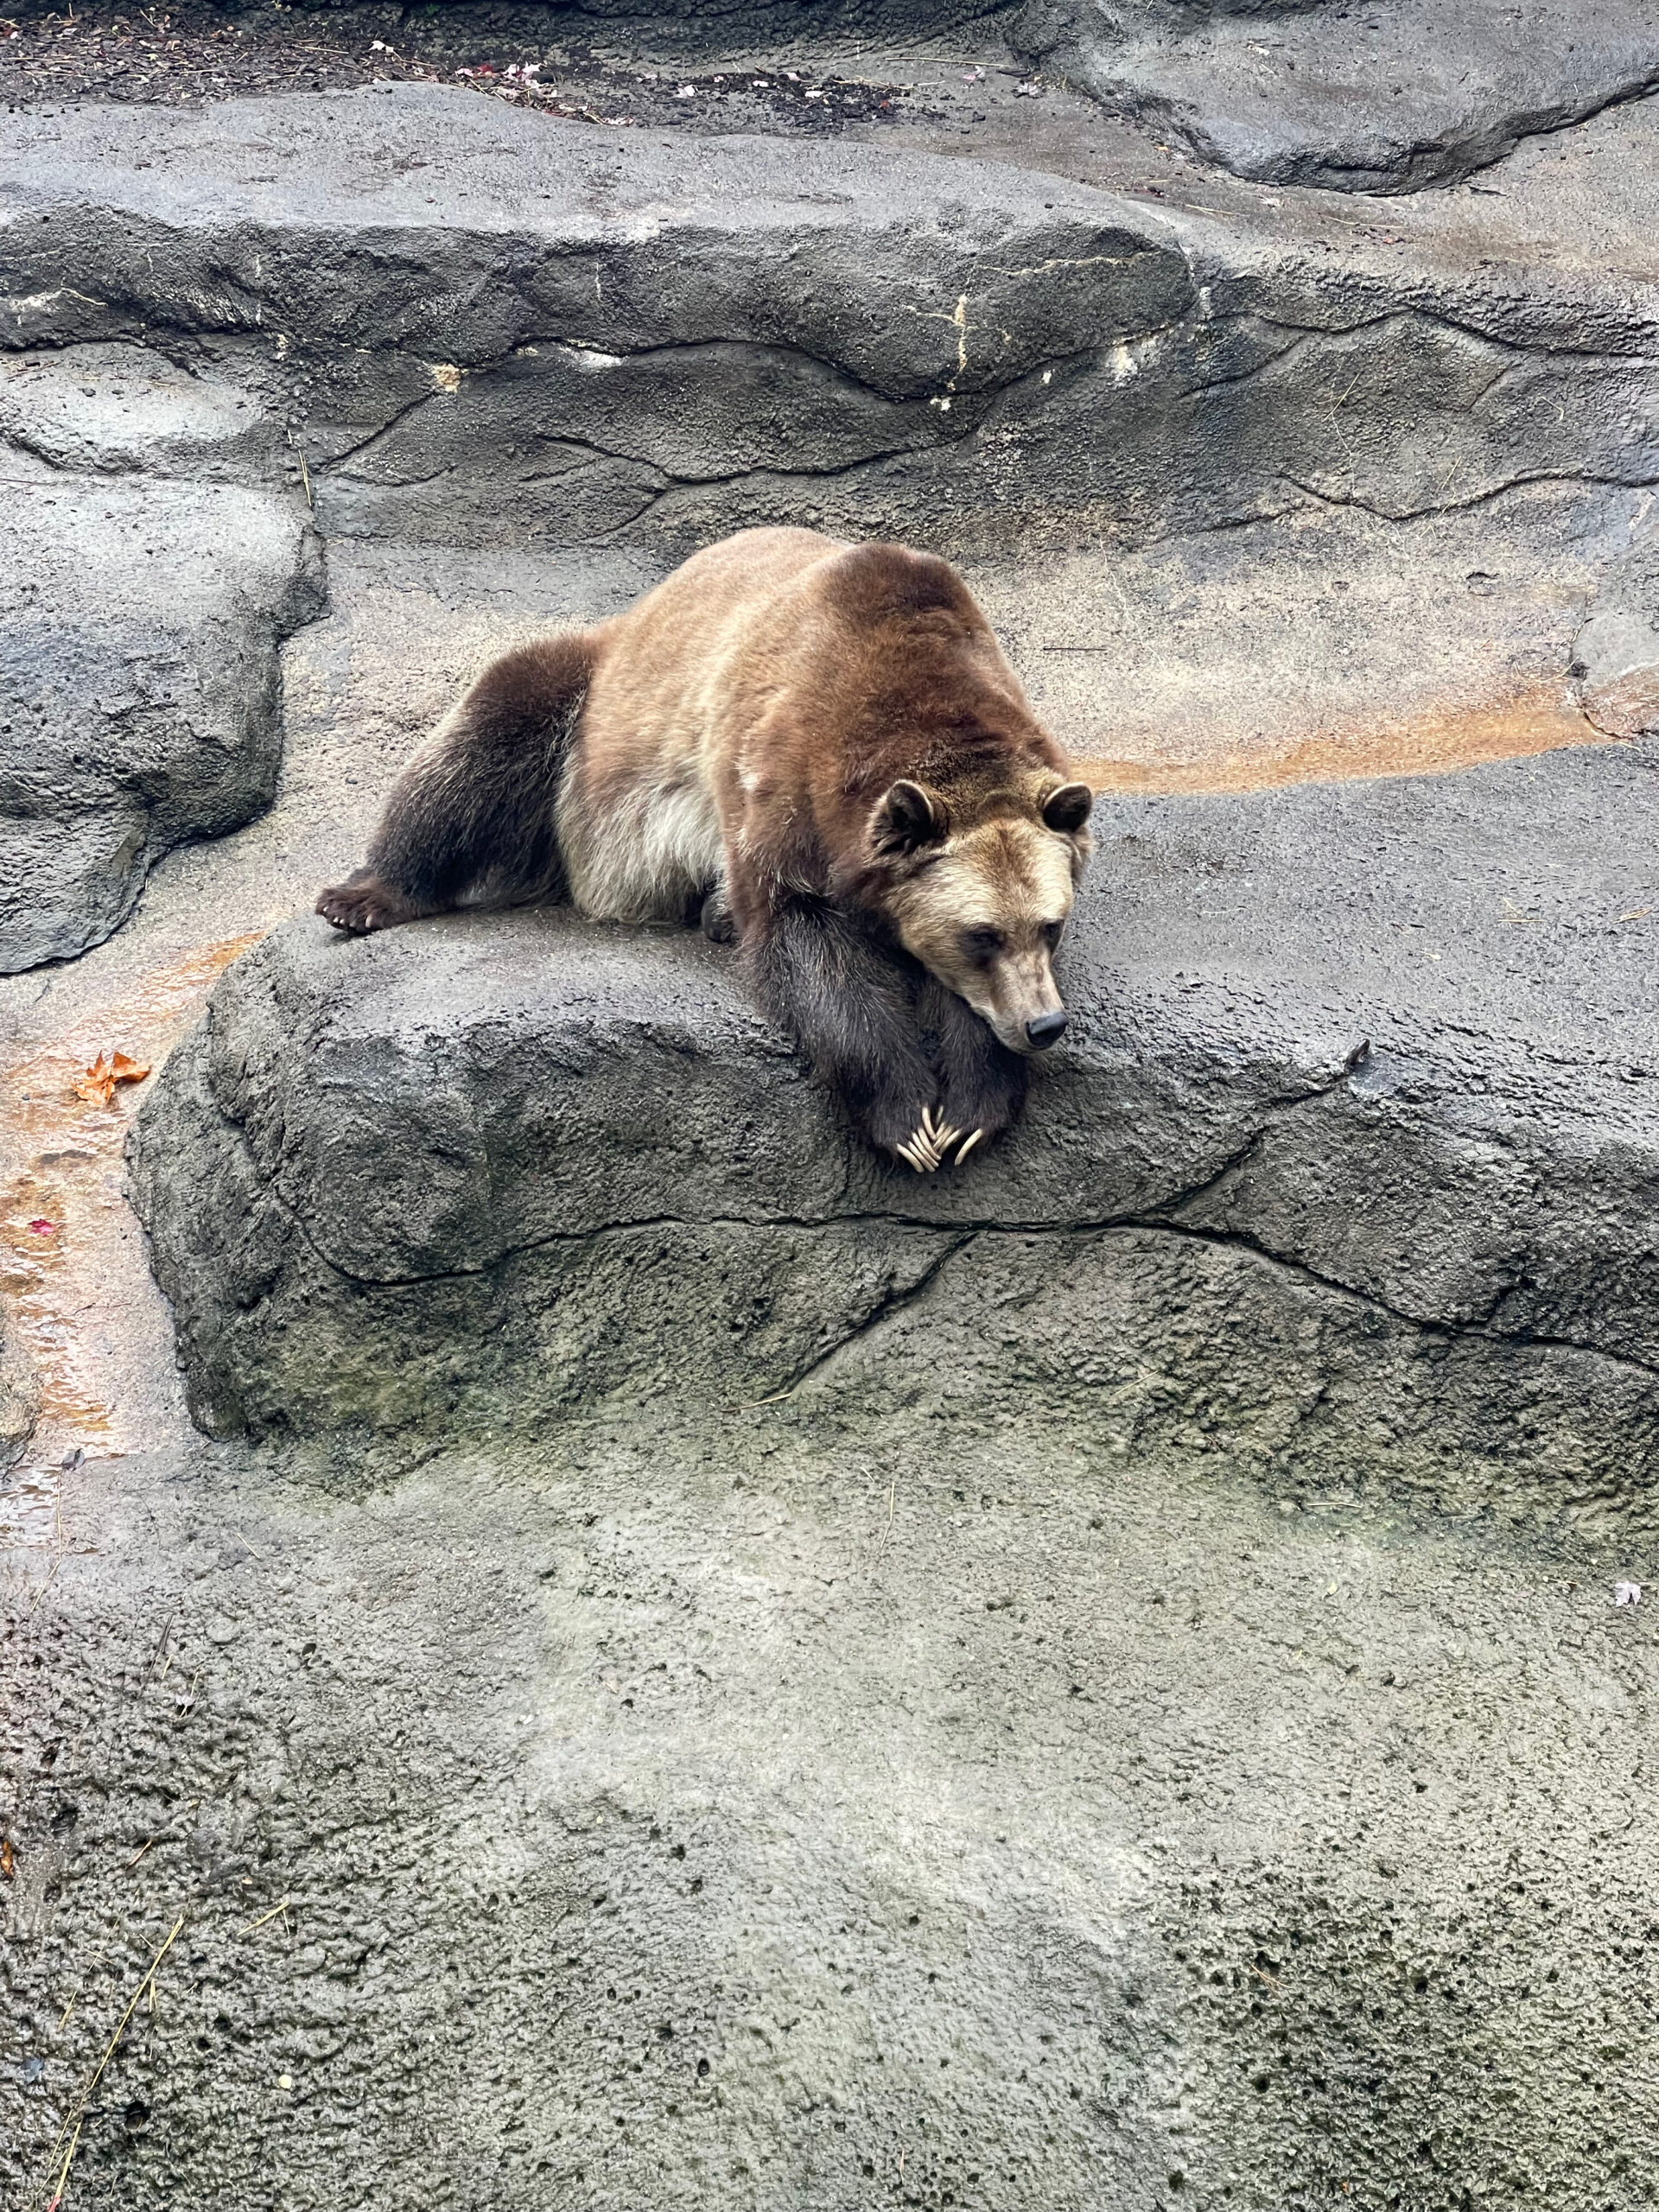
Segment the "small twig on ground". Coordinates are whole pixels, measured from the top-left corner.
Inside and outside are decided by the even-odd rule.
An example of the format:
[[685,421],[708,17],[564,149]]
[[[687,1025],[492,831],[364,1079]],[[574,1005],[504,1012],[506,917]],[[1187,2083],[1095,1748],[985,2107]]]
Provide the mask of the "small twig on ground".
[[873,1567],[879,1563],[885,1552],[892,1535],[894,1520],[896,1496],[896,1474],[890,1480],[887,1517],[872,1563]]
[[[86,2109],[133,2014],[148,1989],[154,2004],[154,1979],[162,1961],[185,1925],[185,1916],[181,1913],[141,1980],[77,2103],[73,2114],[73,2131],[55,2190],[46,2210],[51,2212],[62,2202]],[[67,2118],[48,2156],[54,2156],[72,2123]]]
[[289,441],[296,454],[298,461],[305,498],[308,507],[314,505],[307,465],[303,451],[291,429],[289,433]]
[[78,2144],[81,2123],[78,2119],[65,2158],[56,2189],[47,2209],[47,2212],[56,2212],[61,2202],[68,2176]]
[[792,1396],[797,1385],[791,1384],[781,1391],[757,1401],[737,1402],[728,1409],[731,1411],[752,1410],[779,1404]]
[[[160,1638],[145,1671],[141,1686],[148,1683],[167,1651],[177,1618],[176,1614],[169,1617],[163,1628]],[[163,1678],[167,1670],[163,1668]]]
[[[285,1897],[280,1903],[245,1925],[239,1932],[245,1934],[253,1931],[280,1914],[286,1916],[287,1910],[293,1899]],[[284,1925],[288,1924],[284,1917]]]
[[54,1560],[48,1574],[37,1591],[25,1617],[30,1619],[53,1586],[61,1567],[63,1555],[60,1551]]

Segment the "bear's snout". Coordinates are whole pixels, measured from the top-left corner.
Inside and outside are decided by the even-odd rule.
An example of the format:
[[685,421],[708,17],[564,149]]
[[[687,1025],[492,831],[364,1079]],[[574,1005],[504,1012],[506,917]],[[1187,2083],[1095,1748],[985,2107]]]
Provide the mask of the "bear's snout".
[[1045,1013],[1028,1020],[1026,1025],[1026,1036],[1031,1049],[1035,1052],[1045,1052],[1056,1042],[1067,1028],[1069,1017],[1065,1010]]

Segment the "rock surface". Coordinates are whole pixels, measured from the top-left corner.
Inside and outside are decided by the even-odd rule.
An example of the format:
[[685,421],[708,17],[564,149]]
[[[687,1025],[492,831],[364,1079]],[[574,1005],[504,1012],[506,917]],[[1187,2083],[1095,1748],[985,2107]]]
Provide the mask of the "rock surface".
[[1658,786],[1646,757],[1563,753],[1459,779],[1328,787],[1233,800],[1114,804],[1067,960],[1080,1035],[1039,1084],[1025,1128],[969,1173],[923,1182],[867,1158],[747,1006],[729,963],[693,940],[587,929],[557,915],[453,918],[354,944],[296,923],[232,972],[143,1113],[134,1158],[159,1275],[175,1304],[194,1414],[213,1433],[321,1440],[337,1466],[410,1459],[457,1434],[535,1433],[568,1410],[660,1398],[709,1407],[778,1395],[985,1414],[1039,1393],[1056,1432],[1221,1433],[1269,1460],[1328,1469],[1357,1446],[1414,1484],[1531,1482],[1647,1520],[1656,1460],[1654,1234],[1659,1198],[1658,1036],[1642,1014]]
[[282,754],[277,654],[282,640],[322,603],[317,548],[299,512],[269,496],[227,488],[80,479],[42,472],[34,481],[11,481],[0,497],[0,973],[73,957],[109,935],[129,913],[156,857],[185,840],[238,827],[270,801]]
[[1536,2203],[1638,2205],[1656,2100],[1642,1956],[1651,1912],[1650,1621],[1608,1600],[1643,1548],[1517,1540],[1497,1518],[1415,1517],[1284,1484],[1265,1497],[1217,1454],[1058,1450],[1032,1406],[988,1436],[911,1414],[841,1438],[785,1406],[686,1427],[642,1418],[439,1461],[362,1508],[321,1499],[223,1446],[93,1465],[79,1485],[70,1525],[119,1535],[94,1557],[71,1551],[32,1617],[1,1649],[0,1755],[12,1845],[0,2174],[21,2202],[178,1916],[186,1920],[85,2119],[73,2183],[99,2212],[333,2205],[347,2165],[390,2212],[432,2204],[861,2212],[873,2199],[1039,2212],[1403,2202],[1436,2204],[1520,2188]]
[[41,1395],[38,1378],[5,1304],[0,1302],[0,1471],[10,1466],[22,1453],[35,1429]]
[[[164,858],[128,926],[73,964],[0,981],[7,1139],[56,1235],[29,1308],[45,1391],[35,1445],[0,1497],[11,1625],[0,1644],[1,2197],[79,2203],[110,2212],[419,2209],[866,2212],[880,2201],[1022,2212],[1638,2205],[1659,2156],[1646,1957],[1653,1887],[1652,1605],[1609,1602],[1653,1573],[1652,740],[1389,783],[1305,780],[1586,744],[1646,647],[1658,136],[1642,102],[1522,147],[1472,186],[1390,199],[1250,184],[1055,86],[948,58],[958,104],[880,151],[593,130],[436,92],[9,118],[0,423],[14,476],[315,501],[331,542],[331,607],[283,652],[288,764],[273,808],[241,833]],[[397,763],[484,654],[546,623],[608,612],[700,533],[771,514],[925,533],[965,561],[1057,726],[1141,791],[1103,801],[1104,848],[1070,976],[1080,1027],[1017,1143],[949,1186],[882,1174],[850,1147],[714,951],[531,916],[446,922],[359,947],[296,923],[233,969],[145,1111],[132,1158],[177,1314],[168,1315],[107,1170],[126,1113],[70,1100],[66,1075],[107,1041],[160,1061],[212,975],[354,858]],[[189,1427],[171,1360],[175,1318],[193,1399],[221,1441]],[[350,16],[365,41],[421,35],[390,10]]]
[[1629,739],[1659,732],[1659,564],[1651,548],[1643,543],[1610,566],[1575,643],[1573,666],[1586,715],[1599,728],[1616,739]]
[[[866,147],[589,129],[434,86],[404,85],[315,101],[232,100],[205,114],[90,109],[23,118],[0,158],[0,183],[33,218],[0,237],[0,277],[22,352],[0,383],[0,428],[29,471],[130,473],[271,486],[306,498],[334,546],[423,547],[528,558],[625,555],[644,579],[723,531],[771,520],[922,539],[966,560],[1030,645],[1025,673],[1105,781],[1160,752],[1179,781],[1310,772],[1325,766],[1428,766],[1596,735],[1566,674],[1593,570],[1647,528],[1642,503],[1659,469],[1652,383],[1653,300],[1637,210],[1654,149],[1621,125],[1594,124],[1597,191],[1563,198],[1559,163],[1506,200],[1411,206],[1409,233],[1382,238],[1323,207],[1219,186],[1158,202],[1056,174],[1056,165],[1131,181],[1081,142],[1038,135],[1043,171]],[[1201,606],[1215,676],[1183,698],[1165,633]],[[1129,558],[1143,577],[1185,569],[1194,588],[1142,596],[1122,581]],[[1129,614],[1134,649],[1121,664],[1102,640]]]
[[1558,130],[1659,86],[1659,26],[1642,0],[1577,0],[1567,9],[1547,0],[1388,0],[1363,9],[1318,0],[1313,5],[1204,6],[1147,0],[1096,0],[1096,5],[1032,10],[1015,37],[1066,56],[1081,81],[1115,109],[1179,131],[1198,153],[1241,175],[1272,183],[1370,193],[1407,192],[1462,179],[1502,159],[1526,136]]
[[[1020,580],[1008,609],[1033,632],[1033,677],[1058,678],[1127,603],[1115,566],[1179,540],[1214,541],[1200,565],[1225,566],[1223,533],[1283,525],[1259,557],[1294,600],[1370,609],[1370,634],[1315,647],[1280,749],[1312,764],[1320,741],[1415,719],[1382,750],[1405,766],[1457,754],[1443,727],[1473,714],[1472,755],[1592,734],[1566,678],[1586,583],[1656,477],[1651,287],[1635,213],[1654,149],[1624,125],[1593,124],[1589,198],[1533,165],[1512,198],[1412,210],[1408,233],[1381,239],[1309,200],[1287,212],[1269,194],[1157,203],[1056,175],[1052,164],[1099,168],[1085,146],[1039,137],[1046,172],[836,144],[594,130],[436,87],[401,85],[330,99],[231,101],[205,115],[89,110],[23,118],[0,162],[0,182],[32,217],[0,239],[16,355],[0,380],[0,430],[30,476],[154,477],[283,488],[335,542],[537,555],[624,551],[652,569],[746,522],[790,520],[919,538]],[[1096,708],[1097,686],[1044,681],[1092,759],[1113,760],[1112,723],[1135,718],[1139,646],[1126,716]],[[1248,755],[1279,717],[1271,698],[1220,710],[1211,753]],[[1251,649],[1216,696],[1242,702],[1281,666]],[[1564,603],[1541,626],[1540,567]],[[1352,671],[1373,671],[1370,696],[1348,697]],[[1408,578],[1421,604],[1382,612]],[[1424,646],[1397,667],[1402,634]]]
[[1650,380],[1651,296],[1616,265],[1580,274],[1470,268],[1466,239],[1406,264],[1315,261],[1304,241],[991,164],[778,141],[612,133],[499,109],[454,90],[404,85],[297,103],[234,101],[205,117],[105,109],[23,121],[0,161],[0,185],[38,219],[0,240],[0,276],[20,332],[66,352],[160,336],[194,353],[202,380],[287,420],[327,531],[394,539],[523,548],[638,541],[671,557],[743,523],[792,518],[1024,556],[1109,531],[1135,541],[1343,503],[1391,519],[1467,506],[1542,476],[1634,486],[1659,478]]

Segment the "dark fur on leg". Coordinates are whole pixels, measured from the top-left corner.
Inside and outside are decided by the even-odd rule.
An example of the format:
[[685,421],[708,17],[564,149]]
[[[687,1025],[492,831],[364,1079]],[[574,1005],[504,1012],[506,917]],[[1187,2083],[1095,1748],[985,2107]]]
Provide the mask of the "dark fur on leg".
[[701,903],[700,925],[703,934],[712,944],[730,944],[737,941],[738,932],[726,887],[722,882],[710,891]]
[[556,810],[562,774],[593,670],[597,643],[590,633],[569,632],[538,641],[501,657],[483,672],[439,734],[412,760],[391,792],[363,869],[319,895],[316,910],[338,928],[360,933],[446,910],[479,893],[494,905],[558,896],[563,887],[556,838]]
[[747,948],[758,995],[767,1011],[790,1030],[819,1078],[834,1092],[857,1128],[879,1151],[896,1154],[899,1146],[913,1139],[925,1111],[934,1104],[939,1087],[922,1047],[914,1013],[911,976],[866,925],[826,902],[797,899],[768,913],[753,930]]
[[937,1039],[937,1059],[942,1093],[942,1119],[967,1136],[978,1128],[987,1144],[1020,1117],[1030,1080],[1027,1059],[1004,1046],[985,1022],[959,996],[930,976],[924,986],[918,1012],[923,1031]]

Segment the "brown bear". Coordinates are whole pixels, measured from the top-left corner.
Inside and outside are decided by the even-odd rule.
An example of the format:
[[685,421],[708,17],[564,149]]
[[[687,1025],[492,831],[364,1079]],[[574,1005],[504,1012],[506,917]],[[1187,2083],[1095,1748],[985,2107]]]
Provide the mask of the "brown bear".
[[746,531],[695,556],[620,617],[508,652],[486,669],[394,786],[364,868],[319,897],[316,910],[344,931],[365,932],[465,905],[569,899],[584,916],[636,922],[700,918],[710,936],[741,944],[761,1003],[785,1026],[870,1143],[924,1173],[962,1160],[1020,1110],[1029,1056],[1050,1046],[1067,1025],[1051,966],[1090,848],[1090,793],[1037,720],[968,588],[944,559],[889,543],[849,544],[799,528]]

